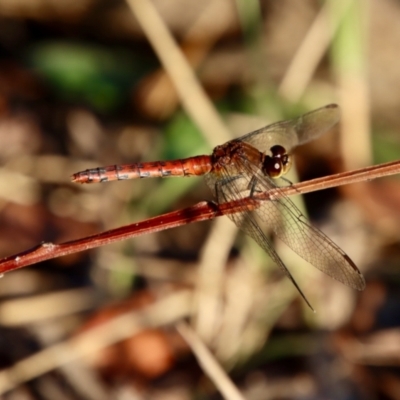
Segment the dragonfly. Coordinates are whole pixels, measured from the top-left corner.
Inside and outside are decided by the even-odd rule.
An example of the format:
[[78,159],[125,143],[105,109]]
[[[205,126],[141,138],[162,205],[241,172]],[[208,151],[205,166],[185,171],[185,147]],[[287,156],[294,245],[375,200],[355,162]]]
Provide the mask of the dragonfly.
[[[360,291],[365,288],[365,280],[358,268],[346,253],[322,232],[311,224],[290,199],[281,192],[281,181],[292,165],[291,151],[298,146],[314,139],[331,129],[340,120],[340,110],[338,105],[330,104],[296,118],[271,124],[215,147],[211,155],[203,155],[168,161],[144,162],[95,168],[76,173],[72,177],[72,182],[83,183],[104,182],[139,178],[204,176],[205,180],[218,204],[239,200],[239,206],[237,212],[227,215],[237,226],[257,242],[291,281],[309,307],[313,308],[291,273],[277,253],[262,224],[267,224],[275,235],[301,257],[321,271],[347,286]],[[257,194],[273,190],[277,195],[263,201]],[[248,202],[240,202],[240,199],[252,199],[250,207]]]

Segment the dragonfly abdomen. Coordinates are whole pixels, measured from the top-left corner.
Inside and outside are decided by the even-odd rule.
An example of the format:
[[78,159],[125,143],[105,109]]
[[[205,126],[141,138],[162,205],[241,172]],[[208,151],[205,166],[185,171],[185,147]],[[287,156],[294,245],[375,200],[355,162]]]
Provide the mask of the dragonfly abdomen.
[[72,175],[72,181],[80,183],[93,183],[142,178],[167,177],[173,177],[196,176],[203,175],[211,171],[211,162],[210,157],[205,155],[170,161],[164,161],[148,162],[108,166],[104,167],[89,169]]

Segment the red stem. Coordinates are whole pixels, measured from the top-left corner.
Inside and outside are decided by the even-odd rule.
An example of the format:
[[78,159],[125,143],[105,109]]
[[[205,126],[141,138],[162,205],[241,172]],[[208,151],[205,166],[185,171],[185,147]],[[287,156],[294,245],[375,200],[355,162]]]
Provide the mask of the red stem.
[[259,200],[267,201],[285,195],[301,194],[346,184],[369,180],[384,176],[400,173],[400,161],[388,163],[333,175],[308,181],[255,195],[253,199],[247,198],[218,205],[210,202],[201,202],[191,207],[176,211],[94,235],[60,244],[46,243],[39,244],[33,248],[0,260],[0,274],[43,261],[81,251],[87,250],[104,245],[145,234],[173,228],[194,222],[198,222],[237,212],[244,209],[256,208]]

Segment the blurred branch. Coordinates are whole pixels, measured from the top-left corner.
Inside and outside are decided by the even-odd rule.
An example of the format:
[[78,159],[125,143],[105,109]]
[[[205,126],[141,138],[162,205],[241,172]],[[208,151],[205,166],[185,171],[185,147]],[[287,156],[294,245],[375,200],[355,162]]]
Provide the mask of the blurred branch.
[[225,399],[232,400],[246,400],[220,365],[218,363],[209,350],[204,344],[193,330],[185,323],[182,322],[177,325],[177,330],[182,336],[191,348],[204,372],[206,373],[216,386],[224,397]]
[[370,164],[372,159],[372,153],[370,131],[370,100],[367,53],[368,43],[367,26],[369,5],[369,1],[351,0],[328,0],[327,4],[330,6],[332,18],[336,19],[338,14],[342,15],[342,10],[346,5],[346,13],[343,18],[332,46],[332,54],[333,66],[339,88],[338,93],[342,109],[341,128],[340,153],[343,157],[345,169],[359,168]]
[[134,311],[123,314],[66,341],[49,347],[23,360],[16,363],[11,367],[0,372],[0,394],[10,390],[22,383],[35,378],[60,366],[98,351],[112,344],[128,338],[146,328],[151,327],[158,327],[173,323],[190,315],[192,297],[189,291],[182,290],[167,297],[147,307],[140,312]]
[[311,80],[322,58],[329,47],[342,19],[350,5],[348,1],[346,2],[341,2],[333,18],[330,14],[330,3],[326,2],[316,17],[291,62],[286,72],[278,89],[278,93],[287,100],[294,103],[298,101],[305,91]]
[[193,70],[151,1],[147,0],[135,1],[137,0],[127,0],[129,6],[141,25],[159,58],[174,84],[183,106],[187,112],[200,128],[212,147],[215,147],[218,143],[228,141],[231,137],[230,133],[212,104],[204,90],[197,79]]

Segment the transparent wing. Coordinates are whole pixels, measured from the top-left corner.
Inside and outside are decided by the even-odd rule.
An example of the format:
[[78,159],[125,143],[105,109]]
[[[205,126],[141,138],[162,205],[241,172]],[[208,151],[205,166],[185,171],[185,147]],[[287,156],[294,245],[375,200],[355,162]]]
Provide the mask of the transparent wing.
[[[260,227],[257,221],[257,213],[250,211],[244,206],[243,209],[237,213],[227,215],[237,226],[240,229],[255,240],[258,245],[267,252],[271,258],[291,281],[307,304],[314,312],[313,308],[294,278],[274,249],[272,244]],[[217,179],[215,174],[204,175],[206,182],[213,192],[219,203],[223,203],[228,201],[245,197],[249,183],[247,178],[238,176],[234,177]]]
[[340,110],[338,105],[334,104],[330,104],[291,120],[283,121],[272,124],[255,131],[249,133],[235,140],[247,142],[263,153],[269,153],[270,148],[275,145],[282,145],[288,152],[295,147],[305,143],[316,138],[330,129],[340,120]]
[[[243,210],[238,217],[235,213],[229,216],[239,228],[243,229],[250,236],[263,248],[267,251],[278,265],[282,268],[292,281],[298,287],[290,273],[276,254],[267,238],[260,228],[256,221],[260,219],[269,225],[278,238],[304,259],[329,276],[354,289],[363,290],[365,286],[365,281],[359,270],[346,254],[322,232],[309,224],[303,215],[288,197],[284,196],[268,201],[257,200],[258,207],[253,211]],[[248,196],[251,190],[255,192],[262,192],[274,188],[279,192],[280,190],[269,176],[265,176],[256,165],[249,162],[244,157],[236,160],[238,165],[234,167],[243,172],[235,178],[230,178],[232,174],[228,167],[223,168],[219,178],[212,174],[207,176],[207,182],[219,202],[229,201]]]
[[[365,289],[365,282],[362,275],[356,266],[346,253],[319,230],[311,225],[300,211],[288,197],[285,196],[273,201],[262,201],[260,207],[255,211],[260,219],[272,225],[272,228],[277,237],[308,262],[329,276],[354,289],[361,290]],[[269,190],[272,178],[264,175],[251,164],[245,162],[247,171],[252,170],[251,174],[255,176],[261,191]]]

